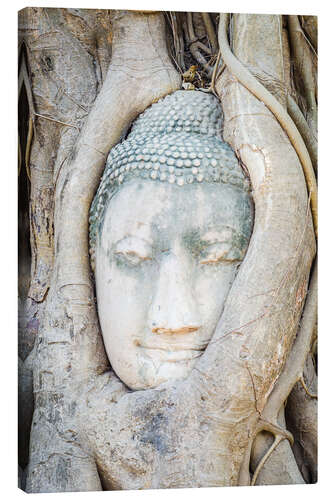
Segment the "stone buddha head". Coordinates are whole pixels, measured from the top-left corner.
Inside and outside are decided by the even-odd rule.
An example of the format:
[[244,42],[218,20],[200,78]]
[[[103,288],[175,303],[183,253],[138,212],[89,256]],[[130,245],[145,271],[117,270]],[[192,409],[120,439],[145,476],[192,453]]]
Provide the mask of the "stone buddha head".
[[111,150],[102,179],[91,208],[90,219],[90,246],[91,260],[95,275],[98,313],[106,351],[113,369],[122,381],[133,390],[154,388],[165,382],[186,378],[210,341],[222,312],[229,291],[248,246],[253,224],[253,208],[249,182],[230,147],[222,141],[222,112],[219,101],[211,95],[196,91],[177,91],[147,109],[134,123],[126,139]]

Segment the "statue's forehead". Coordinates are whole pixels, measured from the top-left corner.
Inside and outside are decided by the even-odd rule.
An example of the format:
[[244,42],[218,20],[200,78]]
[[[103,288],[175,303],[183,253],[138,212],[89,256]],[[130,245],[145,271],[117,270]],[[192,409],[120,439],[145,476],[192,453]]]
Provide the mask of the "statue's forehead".
[[102,239],[115,242],[129,234],[134,234],[152,243],[155,237],[173,237],[178,234],[192,233],[211,234],[224,231],[227,226],[238,232],[243,232],[244,218],[249,219],[249,205],[243,192],[225,185],[206,183],[184,187],[170,186],[152,181],[134,181],[124,185],[111,200],[105,214],[105,218],[102,231]]

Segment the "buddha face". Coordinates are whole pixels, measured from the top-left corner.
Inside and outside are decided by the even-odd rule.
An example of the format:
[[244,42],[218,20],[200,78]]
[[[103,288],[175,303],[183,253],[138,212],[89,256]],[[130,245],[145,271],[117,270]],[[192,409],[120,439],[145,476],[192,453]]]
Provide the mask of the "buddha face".
[[113,369],[124,383],[133,390],[154,388],[165,382],[185,378],[190,372],[210,341],[222,312],[226,298],[247,248],[252,228],[252,208],[250,196],[245,192],[230,185],[209,183],[187,185],[182,187],[143,179],[133,179],[123,185],[111,199],[105,213],[96,248],[96,284],[98,311],[106,351]]

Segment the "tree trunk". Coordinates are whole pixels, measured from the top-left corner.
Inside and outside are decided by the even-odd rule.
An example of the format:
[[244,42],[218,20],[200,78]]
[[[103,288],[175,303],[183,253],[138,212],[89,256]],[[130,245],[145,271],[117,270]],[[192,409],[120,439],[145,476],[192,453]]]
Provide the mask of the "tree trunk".
[[[19,128],[20,142],[19,183],[20,202],[19,209],[20,272],[19,287],[19,446],[20,484],[27,492],[94,491],[104,489],[132,489],[316,482],[316,431],[315,366],[310,353],[316,315],[316,270],[311,271],[315,252],[316,211],[314,174],[307,170],[316,160],[316,61],[313,53],[295,31],[304,29],[315,48],[316,22],[314,17],[233,15],[229,22],[225,15],[72,9],[27,8],[19,12]],[[110,369],[100,330],[88,248],[88,214],[110,150],[125,137],[132,123],[148,106],[183,86],[217,94],[224,113],[223,137],[231,146],[250,179],[255,207],[255,223],[249,248],[233,284],[213,338],[188,379],[159,390],[129,391]],[[282,109],[282,120],[243,81],[228,53],[227,28],[234,57],[261,83]],[[283,113],[296,125],[300,135],[295,142]],[[299,62],[306,53],[307,69]]]

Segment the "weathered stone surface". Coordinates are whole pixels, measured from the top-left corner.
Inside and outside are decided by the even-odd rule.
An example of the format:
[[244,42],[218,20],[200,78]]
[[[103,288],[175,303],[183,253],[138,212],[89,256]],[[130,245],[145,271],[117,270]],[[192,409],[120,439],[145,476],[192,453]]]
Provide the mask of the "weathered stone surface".
[[105,346],[111,365],[122,381],[132,389],[147,389],[168,381],[186,377],[191,371],[209,343],[223,310],[223,306],[240,264],[246,252],[252,228],[252,206],[249,194],[231,186],[206,182],[180,187],[176,185],[164,184],[149,180],[133,179],[126,182],[109,202],[96,255],[96,284],[98,312]]
[[121,184],[129,178],[138,178],[155,180],[179,186],[196,183],[208,182],[229,184],[248,192],[250,186],[248,179],[244,174],[230,146],[222,140],[223,114],[218,100],[212,95],[197,91],[176,91],[148,108],[133,124],[129,136],[110,151],[102,179],[90,211],[90,250],[92,257],[92,263],[94,267],[94,251],[97,233],[104,220],[104,213],[110,199]]
[[215,96],[193,91],[178,91],[148,108],[134,123],[127,139],[111,150],[103,177],[91,211],[92,241],[97,229],[96,287],[99,318],[107,353],[112,366],[122,381],[132,389],[154,388],[164,382],[181,379],[189,374],[211,339],[238,268],[245,254],[252,230],[253,210],[248,181],[232,150],[221,138],[222,110]]

